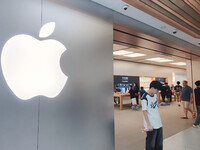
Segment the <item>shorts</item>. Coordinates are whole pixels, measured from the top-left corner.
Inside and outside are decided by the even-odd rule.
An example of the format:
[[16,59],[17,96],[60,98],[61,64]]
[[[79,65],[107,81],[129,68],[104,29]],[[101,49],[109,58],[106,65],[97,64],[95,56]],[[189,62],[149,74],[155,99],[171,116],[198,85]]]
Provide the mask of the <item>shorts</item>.
[[132,99],[132,105],[137,105],[137,103],[136,98],[132,98],[131,101]]
[[167,93],[166,96],[168,98],[170,98],[171,94],[169,93]]
[[188,109],[190,106],[190,101],[182,101],[182,103],[183,107]]
[[180,97],[180,93],[176,93],[176,96],[179,97]]

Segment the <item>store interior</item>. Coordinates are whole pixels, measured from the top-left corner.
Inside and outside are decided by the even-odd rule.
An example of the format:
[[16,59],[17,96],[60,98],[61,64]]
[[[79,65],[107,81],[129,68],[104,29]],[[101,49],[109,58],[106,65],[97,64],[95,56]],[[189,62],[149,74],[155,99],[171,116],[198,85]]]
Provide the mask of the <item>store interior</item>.
[[[146,134],[141,132],[141,130],[143,127],[143,119],[141,107],[137,110],[133,110],[131,107],[131,100],[129,95],[125,95],[129,89],[129,85],[137,84],[139,88],[143,86],[145,91],[148,91],[150,82],[154,80],[160,81],[163,85],[166,81],[170,87],[175,86],[177,81],[181,81],[181,85],[183,80],[187,80],[187,76],[191,71],[186,69],[189,61],[189,55],[195,55],[184,49],[170,44],[150,36],[148,36],[118,25],[114,25],[114,33],[113,56],[114,61],[113,62],[114,70],[113,83],[113,89],[118,86],[123,95],[121,96],[122,100],[119,104],[114,102],[115,134],[115,144],[116,150],[120,150],[126,147],[126,150],[137,149],[144,149],[145,142],[145,138]],[[164,140],[190,127],[194,119],[183,120],[179,119],[182,114],[182,107],[178,107],[178,104],[174,95],[172,95],[172,102],[169,102],[167,106],[161,106],[159,108],[164,128]],[[162,103],[162,100],[159,94],[159,103]],[[139,102],[141,106],[141,97],[139,97]],[[115,93],[114,96],[115,99]]]

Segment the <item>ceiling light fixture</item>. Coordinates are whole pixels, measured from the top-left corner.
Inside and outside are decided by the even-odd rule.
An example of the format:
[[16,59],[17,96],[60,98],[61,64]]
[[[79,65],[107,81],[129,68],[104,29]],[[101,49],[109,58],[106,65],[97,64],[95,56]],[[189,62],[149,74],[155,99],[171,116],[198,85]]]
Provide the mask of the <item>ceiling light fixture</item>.
[[171,63],[169,64],[176,65],[183,66],[187,64],[184,62],[177,62],[175,63]]
[[132,54],[133,52],[122,50],[118,50],[120,51],[114,51],[113,54],[116,55],[123,55]]
[[172,60],[159,57],[155,57],[157,58],[152,58],[146,59],[146,60],[158,62],[169,62],[174,60]]
[[172,60],[168,59],[164,59],[157,62],[170,62],[174,60]]
[[146,54],[138,53],[135,53],[126,55],[123,56],[130,57],[137,57],[146,56]]

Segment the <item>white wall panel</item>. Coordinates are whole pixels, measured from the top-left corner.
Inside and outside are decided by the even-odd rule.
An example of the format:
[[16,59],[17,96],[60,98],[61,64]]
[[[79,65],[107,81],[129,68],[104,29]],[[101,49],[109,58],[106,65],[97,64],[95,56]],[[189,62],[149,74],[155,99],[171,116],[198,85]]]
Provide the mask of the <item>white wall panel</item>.
[[182,69],[179,69],[167,67],[163,67],[154,65],[150,65],[138,63],[123,61],[114,60],[114,75],[121,75],[138,76],[156,77],[167,77],[168,79],[169,84],[172,84],[172,76],[173,72],[176,73],[182,74],[186,74],[186,70]]

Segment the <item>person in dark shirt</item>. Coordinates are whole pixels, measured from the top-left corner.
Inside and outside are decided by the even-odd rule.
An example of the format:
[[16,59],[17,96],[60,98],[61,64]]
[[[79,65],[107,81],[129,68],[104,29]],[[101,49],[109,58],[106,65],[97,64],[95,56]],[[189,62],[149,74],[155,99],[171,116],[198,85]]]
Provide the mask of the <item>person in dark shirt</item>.
[[199,80],[195,82],[196,87],[197,86],[194,91],[195,95],[195,99],[197,112],[197,115],[195,123],[193,125],[194,127],[198,127],[200,124],[200,81]]
[[190,105],[190,103],[193,104],[193,90],[189,85],[188,87],[188,83],[185,79],[182,84],[183,84],[183,87],[181,93],[181,98],[182,104],[184,111],[184,115],[186,115],[180,118],[183,119],[188,119],[188,111],[191,113],[193,118],[195,118],[195,113],[191,110]]
[[166,90],[166,88],[164,84],[163,84],[161,89],[161,93],[162,101],[165,102]]
[[130,96],[132,103],[132,107],[131,108],[135,110],[137,110],[137,106],[136,97],[136,91],[132,89],[132,87],[130,84],[129,89]]
[[181,100],[180,96],[182,88],[182,86],[180,86],[180,81],[177,81],[177,84],[174,88],[176,97],[178,104],[179,108],[181,105]]
[[134,85],[133,91],[134,89],[135,92],[137,105],[139,106],[139,101],[138,97],[139,89],[136,83],[132,84]]
[[140,92],[140,96],[142,99],[143,94],[146,92],[142,86],[139,92]]
[[[119,86],[116,86],[114,90],[115,93],[117,93],[121,94],[121,89],[119,89]],[[120,98],[118,97],[116,98],[114,98],[114,103],[119,104],[120,104]],[[117,102],[116,100],[117,98]]]
[[171,102],[171,98],[170,100],[171,95],[171,91],[169,86],[167,82],[165,83],[166,91],[167,102]]

